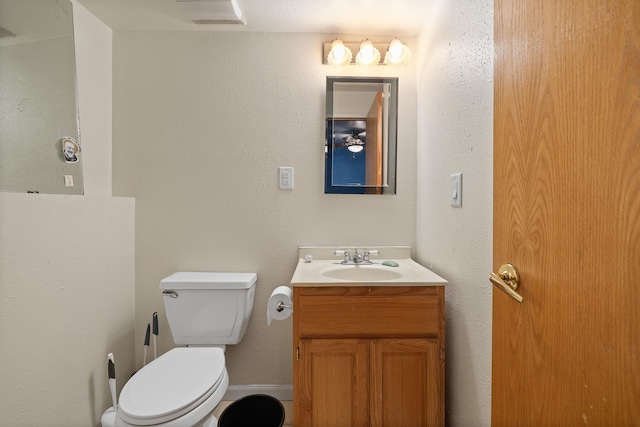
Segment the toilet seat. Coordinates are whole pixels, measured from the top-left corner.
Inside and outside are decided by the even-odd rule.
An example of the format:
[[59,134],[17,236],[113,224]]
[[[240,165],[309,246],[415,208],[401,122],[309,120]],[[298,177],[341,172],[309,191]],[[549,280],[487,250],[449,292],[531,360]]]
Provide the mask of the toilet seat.
[[128,381],[122,390],[119,400],[118,417],[127,423],[133,425],[151,425],[169,422],[194,410],[207,401],[228,377],[226,373],[224,352],[220,348],[208,347],[198,348],[174,348],[140,370]]

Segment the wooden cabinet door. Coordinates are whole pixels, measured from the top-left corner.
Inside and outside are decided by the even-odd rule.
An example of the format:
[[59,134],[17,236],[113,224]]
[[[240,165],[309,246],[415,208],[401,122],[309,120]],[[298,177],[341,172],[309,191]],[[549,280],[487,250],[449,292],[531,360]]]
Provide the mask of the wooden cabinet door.
[[407,427],[444,426],[444,360],[440,356],[440,344],[437,338],[418,338],[416,339],[377,339],[371,341],[370,362],[371,386],[370,400],[371,412],[371,427]]
[[369,339],[307,339],[300,341],[300,359],[297,363],[297,390],[294,414],[294,426],[299,427],[365,427],[369,425]]

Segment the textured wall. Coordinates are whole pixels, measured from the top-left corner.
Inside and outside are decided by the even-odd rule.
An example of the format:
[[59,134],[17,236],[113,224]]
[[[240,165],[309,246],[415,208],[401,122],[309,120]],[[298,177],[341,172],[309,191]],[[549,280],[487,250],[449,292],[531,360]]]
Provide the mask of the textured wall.
[[126,198],[95,198],[84,196],[41,195],[0,193],[0,385],[0,426],[96,426],[102,413],[110,404],[106,364],[107,353],[114,351],[120,387],[133,368],[133,299],[134,253],[133,228],[134,200]]
[[[134,369],[134,200],[123,198],[0,193],[0,426],[97,426],[102,413],[111,403],[107,379],[106,356],[108,352],[115,352],[119,389]],[[76,40],[81,39],[84,47],[77,50],[79,98],[88,100],[81,104],[83,143],[85,166],[94,165],[85,175],[88,193],[103,195],[110,189],[110,157],[102,154],[111,151],[111,139],[100,138],[104,128],[111,128],[110,115],[99,113],[103,105],[110,105],[111,92],[105,93],[104,87],[110,87],[111,75],[110,59],[111,31],[76,3],[74,9]],[[109,63],[108,67],[90,75],[82,74],[105,61]]]
[[101,22],[81,5],[74,1],[73,5],[75,44],[77,68],[78,101],[80,113],[80,133],[82,141],[84,186],[84,194],[94,196],[111,196],[112,192],[112,65],[112,30]]
[[[160,347],[163,352],[173,347],[158,282],[173,272],[183,270],[257,272],[258,280],[254,308],[247,334],[241,344],[227,348],[227,363],[232,384],[292,384],[291,319],[266,326],[266,302],[274,287],[289,283],[295,267],[298,245],[360,244],[375,245],[413,244],[415,236],[416,135],[415,66],[394,70],[382,66],[366,73],[353,66],[342,74],[400,76],[399,163],[397,196],[323,195],[325,77],[337,72],[321,63],[322,42],[331,40],[334,35],[300,34],[252,34],[168,31],[148,32],[118,32],[114,34],[114,194],[136,196],[136,336],[137,364],[141,363],[143,333],[155,310],[160,313]],[[278,166],[294,166],[294,191],[278,190]]]
[[[449,2],[437,0],[419,38],[418,67],[418,174],[417,259],[450,281],[446,289],[447,391],[447,424],[461,427],[490,426],[491,364],[491,304],[492,290],[487,278],[491,269],[492,245],[493,35],[493,1],[457,0]],[[450,208],[450,174],[463,172],[462,208]]]

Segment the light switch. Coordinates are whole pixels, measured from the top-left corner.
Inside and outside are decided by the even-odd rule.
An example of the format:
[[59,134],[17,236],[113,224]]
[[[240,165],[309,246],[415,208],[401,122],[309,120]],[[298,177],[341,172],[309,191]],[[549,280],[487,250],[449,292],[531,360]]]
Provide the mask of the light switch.
[[73,177],[72,175],[64,175],[64,180],[66,188],[67,187],[72,187],[74,186]]
[[451,176],[451,206],[456,207],[461,207],[462,203],[462,173],[457,173],[452,175]]

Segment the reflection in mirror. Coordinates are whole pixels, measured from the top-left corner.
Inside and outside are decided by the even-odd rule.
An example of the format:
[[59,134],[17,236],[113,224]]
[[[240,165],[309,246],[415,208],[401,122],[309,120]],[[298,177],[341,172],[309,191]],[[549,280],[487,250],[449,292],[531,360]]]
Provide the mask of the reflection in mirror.
[[396,189],[397,100],[398,78],[390,78],[327,77],[326,102],[325,181],[325,193],[358,194],[395,194]]
[[83,194],[82,153],[79,135],[75,57],[73,34],[72,3],[68,0],[0,0],[0,191],[11,192],[31,192],[65,194]]

